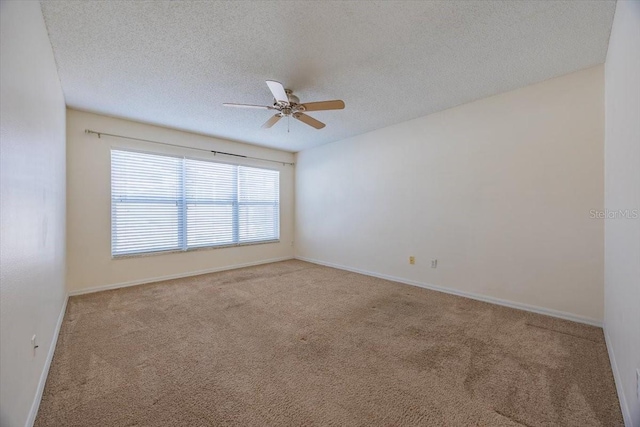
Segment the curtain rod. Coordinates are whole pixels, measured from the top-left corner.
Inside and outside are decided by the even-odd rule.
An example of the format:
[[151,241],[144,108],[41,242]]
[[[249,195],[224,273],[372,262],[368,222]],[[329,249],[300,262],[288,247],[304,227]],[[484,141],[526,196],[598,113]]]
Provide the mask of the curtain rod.
[[96,134],[100,139],[102,135],[107,136],[118,138],[133,140],[152,143],[194,150],[207,152],[212,153],[215,155],[219,154],[229,156],[275,163],[279,163],[283,165],[287,165],[294,166],[294,163],[274,160],[231,153],[205,149],[201,148],[190,147],[182,145],[156,141],[139,138],[125,136],[95,131],[89,129],[85,129],[85,133],[90,134]]

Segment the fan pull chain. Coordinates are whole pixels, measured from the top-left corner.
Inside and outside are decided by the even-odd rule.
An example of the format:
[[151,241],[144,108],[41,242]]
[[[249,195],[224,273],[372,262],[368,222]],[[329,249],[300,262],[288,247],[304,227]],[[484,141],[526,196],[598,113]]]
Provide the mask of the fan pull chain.
[[290,116],[287,116],[287,133],[290,133]]

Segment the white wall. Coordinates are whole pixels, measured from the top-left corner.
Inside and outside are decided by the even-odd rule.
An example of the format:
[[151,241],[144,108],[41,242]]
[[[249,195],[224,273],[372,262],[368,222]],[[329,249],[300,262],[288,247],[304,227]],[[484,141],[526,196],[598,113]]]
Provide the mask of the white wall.
[[111,259],[110,210],[110,148],[115,147],[144,150],[150,152],[169,153],[234,162],[234,158],[226,156],[215,157],[209,153],[175,148],[149,143],[106,137],[99,139],[94,135],[84,134],[86,129],[169,143],[291,162],[294,157],[291,153],[222,140],[160,127],[68,109],[67,122],[68,150],[67,155],[67,220],[68,226],[67,233],[68,285],[70,292],[78,292],[99,287],[134,282],[146,282],[162,277],[183,275],[191,273],[293,257],[294,167],[248,160],[241,163],[280,169],[281,219],[280,242],[265,244],[116,259]]
[[[612,212],[620,210],[640,211],[640,2],[618,1],[609,46],[605,70],[605,114],[606,118],[605,155],[605,207]],[[633,211],[630,217],[607,218],[605,225],[605,331],[623,412],[627,426],[640,427],[640,398],[637,394],[636,369],[640,369],[640,218],[633,218]]]
[[[47,356],[55,336],[57,323],[66,300],[65,280],[65,105],[49,40],[38,2],[3,1],[0,6],[1,56],[0,216],[1,226],[0,251],[0,424],[4,427],[23,426],[34,420],[29,418],[34,402],[39,403],[38,386],[43,386],[48,367]],[[35,333],[40,347],[34,353],[30,340]],[[36,405],[30,415],[35,415]]]
[[[603,221],[590,218],[590,209],[603,209],[603,142],[604,132],[603,67],[599,66],[575,73],[299,153],[296,162],[296,256],[397,278],[411,282],[436,285],[458,292],[472,293],[568,313],[588,322],[600,323],[603,315]],[[437,269],[430,268],[430,259],[438,258]],[[399,99],[388,108],[403,108]],[[409,265],[408,256],[415,255],[416,265]]]

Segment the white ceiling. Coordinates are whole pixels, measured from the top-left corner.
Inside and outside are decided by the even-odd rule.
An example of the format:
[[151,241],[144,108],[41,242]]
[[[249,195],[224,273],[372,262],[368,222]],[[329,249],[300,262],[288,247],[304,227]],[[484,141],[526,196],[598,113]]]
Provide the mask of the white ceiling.
[[[604,62],[615,6],[614,1],[494,1],[390,2],[371,1],[335,2],[119,2],[43,1],[42,8],[51,39],[67,104],[74,108],[196,132],[217,137],[294,151],[352,136]],[[259,128],[272,114],[268,111],[225,108],[223,102],[271,105],[272,98],[264,80],[279,80],[304,102],[340,98],[346,102],[346,110],[309,113],[328,125],[319,131],[292,119],[289,133],[284,119],[269,130]]]

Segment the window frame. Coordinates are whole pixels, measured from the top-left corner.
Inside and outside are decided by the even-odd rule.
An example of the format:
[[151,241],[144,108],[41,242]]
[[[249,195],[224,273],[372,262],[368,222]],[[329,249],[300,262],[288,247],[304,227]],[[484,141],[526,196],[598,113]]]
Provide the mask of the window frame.
[[[281,208],[280,186],[281,170],[274,167],[264,167],[245,163],[215,160],[209,158],[150,151],[112,146],[109,150],[109,169],[110,213],[109,217],[110,225],[110,247],[111,259],[118,259],[144,257],[160,255],[193,252],[198,251],[265,244],[280,243],[281,221]],[[256,205],[256,202],[239,202],[238,192],[238,180],[236,172],[236,184],[235,199],[232,203],[233,209],[233,218],[234,238],[235,242],[215,245],[207,245],[187,247],[187,208],[190,203],[186,195],[185,180],[185,163],[186,159],[235,166],[236,168],[245,167],[273,171],[278,173],[278,197],[276,203],[260,203],[277,206],[277,220],[275,226],[277,238],[272,239],[258,240],[239,242],[239,208],[240,204]],[[180,203],[179,214],[178,232],[181,248],[119,254],[114,254],[114,203],[115,199],[113,195],[113,161],[112,151],[118,151],[160,156],[182,159],[182,175],[181,179],[182,191],[182,197],[177,201]],[[153,203],[140,198],[139,203]],[[221,204],[216,202],[209,203],[205,201],[204,204]],[[168,204],[174,202],[167,200]]]

